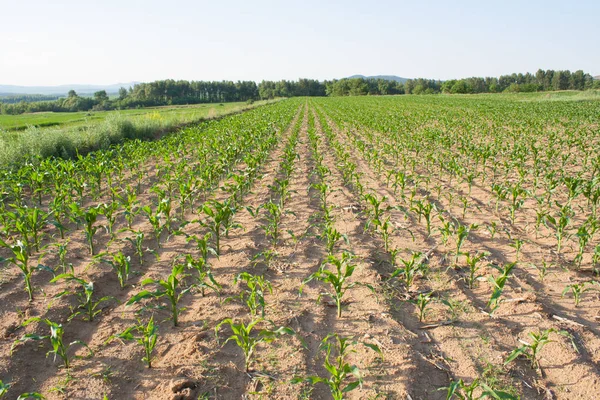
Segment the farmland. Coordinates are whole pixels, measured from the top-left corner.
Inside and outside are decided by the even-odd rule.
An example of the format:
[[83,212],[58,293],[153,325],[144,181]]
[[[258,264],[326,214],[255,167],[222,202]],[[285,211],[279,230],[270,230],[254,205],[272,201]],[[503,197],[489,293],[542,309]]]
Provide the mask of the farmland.
[[150,107],[141,109],[88,112],[70,112],[56,113],[50,112],[15,115],[0,115],[0,165],[13,164],[27,162],[39,157],[54,157],[73,158],[95,150],[104,149],[130,139],[150,140],[190,124],[263,105],[276,100],[266,100],[250,104],[238,102],[230,103],[181,106]]
[[600,333],[597,327],[600,302],[600,225],[597,217],[600,200],[600,101],[568,95],[529,95],[294,98],[192,126],[153,142],[131,141],[73,159],[46,159],[0,172],[0,258],[0,377],[7,399],[35,391],[50,399],[197,399],[279,398],[284,399],[437,399],[470,394],[529,399],[592,399],[599,393]]
[[25,130],[29,127],[76,127],[89,126],[103,121],[111,115],[118,114],[130,118],[147,117],[178,118],[182,123],[197,120],[210,116],[215,116],[244,108],[246,104],[245,101],[219,104],[203,104],[187,106],[173,106],[151,107],[113,111],[65,112],[60,113],[52,112],[29,113],[16,115],[0,115],[0,129],[11,131]]

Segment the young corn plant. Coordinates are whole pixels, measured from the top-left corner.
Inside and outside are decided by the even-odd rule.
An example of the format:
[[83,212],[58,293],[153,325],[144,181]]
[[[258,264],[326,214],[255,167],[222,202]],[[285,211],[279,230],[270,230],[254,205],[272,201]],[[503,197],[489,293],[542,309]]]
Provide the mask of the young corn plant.
[[98,254],[97,259],[111,266],[115,271],[121,288],[124,288],[129,277],[130,272],[131,268],[131,264],[130,257],[123,254],[121,250],[119,252],[113,255],[111,259],[101,258],[108,254],[106,253]]
[[573,295],[574,303],[575,307],[578,307],[581,300],[581,296],[586,292],[593,289],[585,286],[593,285],[597,285],[597,282],[582,282],[578,283],[571,284],[566,286],[562,293],[562,298],[569,292]]
[[125,191],[125,195],[121,197],[122,204],[123,210],[123,214],[127,223],[127,228],[132,229],[133,222],[135,218],[139,211],[139,203],[137,199],[137,195],[133,189],[128,185]]
[[[462,400],[478,400],[490,398],[491,399],[518,400],[519,398],[507,392],[493,389],[483,382],[481,382],[478,378],[468,385],[461,379],[457,381],[451,381],[448,387],[441,388],[438,390],[447,390],[447,395],[446,400],[451,400],[455,398]],[[475,393],[481,393],[478,395]]]
[[200,221],[201,225],[209,229],[215,241],[215,251],[219,257],[221,249],[220,242],[222,235],[228,237],[230,230],[237,228],[241,228],[240,224],[234,222],[234,218],[237,208],[230,203],[232,202],[228,199],[223,202],[219,202],[215,200],[208,201],[203,205],[202,210],[207,217],[205,221]]
[[5,262],[12,263],[20,269],[23,275],[25,284],[25,290],[28,294],[30,303],[33,299],[33,289],[31,279],[33,273],[36,268],[32,267],[29,263],[30,256],[27,248],[20,240],[14,245],[9,245],[0,238],[0,246],[8,249],[12,253],[12,257],[8,258],[0,258],[0,263]]
[[419,321],[422,322],[425,320],[427,312],[427,308],[430,303],[433,299],[432,298],[432,292],[424,294],[425,293],[419,293],[415,299],[411,299],[410,302],[416,305],[418,311]]
[[240,299],[245,302],[249,309],[252,316],[256,316],[260,310],[263,319],[265,315],[265,301],[264,296],[265,292],[272,293],[272,287],[270,282],[261,275],[253,275],[246,272],[242,272],[234,278],[234,285],[243,280],[246,283],[247,289],[243,290],[240,295]]
[[333,255],[336,244],[342,239],[346,244],[350,244],[349,243],[347,235],[343,234],[336,229],[333,225],[328,223],[324,228],[322,232],[319,236],[320,239],[324,239],[326,243],[326,248],[328,255]]
[[273,246],[276,247],[279,240],[280,234],[280,226],[281,218],[283,213],[283,209],[281,204],[270,201],[260,206],[267,211],[266,216],[267,223],[261,227],[265,232],[266,237],[270,239]]
[[49,215],[45,213],[36,207],[32,208],[26,208],[26,212],[24,216],[25,224],[26,227],[29,231],[32,237],[32,243],[34,248],[36,252],[39,252],[43,233],[42,229],[43,229],[46,224]]
[[153,212],[150,206],[142,206],[141,210],[146,216],[153,229],[154,236],[156,241],[157,248],[161,248],[161,236],[166,226],[162,223],[163,216],[161,212],[157,210],[157,213]]
[[73,272],[73,266],[71,263],[67,263],[67,255],[68,245],[70,241],[69,238],[63,242],[58,242],[53,244],[54,247],[56,247],[56,254],[58,255],[59,263],[58,267],[61,267],[63,274],[66,273],[68,268]]
[[477,253],[473,256],[469,253],[465,253],[467,266],[469,267],[469,274],[467,278],[467,282],[469,289],[473,289],[475,281],[479,279],[483,275],[479,275],[478,272],[480,269],[478,263],[487,256],[490,254],[483,251],[483,253]]
[[438,228],[437,228],[440,233],[442,237],[442,242],[444,246],[447,245],[450,238],[451,237],[454,230],[454,226],[452,222],[453,221],[448,221],[441,215],[438,216],[442,224],[442,226]]
[[408,291],[411,287],[417,275],[422,273],[423,268],[422,263],[422,252],[414,252],[410,259],[404,260],[405,259],[400,260],[403,265],[402,267],[396,269],[392,274],[389,279],[391,280],[397,276],[401,276],[402,281]]
[[513,269],[516,265],[516,263],[509,263],[502,268],[494,265],[492,265],[502,273],[497,277],[489,276],[489,282],[491,283],[493,290],[492,294],[486,306],[490,309],[490,313],[491,317],[499,306],[501,301],[501,297],[504,287],[509,276]]
[[191,254],[186,254],[185,258],[186,260],[186,265],[188,269],[192,269],[196,271],[195,281],[196,280],[195,286],[200,288],[201,294],[203,298],[205,295],[205,289],[208,288],[219,294],[222,287],[215,279],[212,273],[209,265],[204,257],[194,258]]
[[158,285],[157,289],[153,292],[146,290],[144,290],[133,296],[126,304],[126,306],[130,306],[135,303],[147,298],[157,298],[166,297],[169,302],[173,323],[174,326],[178,326],[178,316],[183,309],[178,308],[178,304],[182,297],[191,290],[193,286],[190,286],[186,288],[180,288],[183,279],[188,275],[183,274],[185,266],[184,264],[177,264],[173,266],[171,274],[167,278],[166,280],[156,280],[149,278],[142,281],[141,285],[144,286],[151,284]]
[[95,225],[97,221],[98,216],[101,215],[102,210],[100,206],[95,207],[91,207],[86,211],[83,212],[84,226],[85,234],[88,244],[91,255],[94,255],[95,251],[94,242],[94,236],[100,227]]
[[494,220],[487,225],[486,224],[486,228],[490,234],[490,238],[493,239],[494,239],[496,232],[497,234],[498,226],[497,224]]
[[563,205],[556,203],[560,210],[558,216],[547,215],[545,219],[545,224],[554,230],[557,242],[557,253],[560,253],[562,246],[564,240],[569,237],[568,229],[569,229],[571,222],[574,213],[571,207],[567,204]]
[[153,352],[159,338],[158,327],[154,321],[153,315],[149,320],[147,325],[138,320],[138,324],[130,327],[121,333],[110,337],[106,343],[118,338],[118,339],[130,341],[134,341],[141,345],[144,351],[144,356],[142,360],[150,370],[152,367],[152,361],[154,360],[154,356]]
[[66,214],[67,209],[66,204],[66,195],[62,193],[58,193],[53,199],[49,207],[49,215],[51,215],[53,219],[50,223],[59,230],[60,236],[64,241],[66,229],[67,230],[63,221]]
[[320,204],[322,209],[324,210],[328,209],[329,205],[327,199],[329,195],[332,191],[330,185],[326,182],[322,182],[316,183],[311,185],[311,187],[317,190],[319,194]]
[[138,258],[139,265],[143,265],[144,261],[143,259],[145,251],[152,251],[149,249],[144,250],[143,245],[144,240],[145,236],[144,232],[140,230],[136,231],[132,230],[131,232],[135,235],[132,237],[126,237],[125,240],[129,242],[132,246],[135,254]]
[[367,230],[372,226],[370,225],[381,226],[382,222],[383,213],[391,209],[390,205],[385,207],[383,205],[387,199],[386,195],[380,198],[373,194],[369,193],[364,195],[363,194],[363,199],[369,206],[366,211],[367,215],[367,222],[365,225],[365,230]]
[[[311,385],[322,383],[328,386],[334,400],[343,400],[346,393],[350,392],[355,389],[362,386],[363,379],[360,371],[357,366],[349,364],[347,360],[348,356],[356,351],[352,348],[357,343],[350,338],[345,338],[335,334],[329,334],[321,341],[320,350],[325,352],[324,366],[330,376],[327,378],[316,376],[309,376],[305,378],[297,377],[292,380],[292,383],[308,382]],[[365,343],[365,345],[378,353],[382,356],[381,350],[375,345]]]
[[516,238],[513,241],[509,246],[513,247],[516,251],[515,260],[515,262],[519,262],[519,257],[521,253],[522,248],[525,242],[524,240]]
[[111,239],[114,239],[115,235],[113,228],[116,221],[117,215],[117,211],[119,208],[119,204],[116,202],[111,202],[107,204],[106,203],[100,204],[101,212],[105,217],[107,221],[106,232],[110,235]]
[[455,244],[455,251],[454,266],[458,265],[458,261],[459,257],[462,253],[461,252],[462,247],[465,241],[468,237],[471,231],[475,230],[479,227],[477,224],[472,224],[468,226],[460,224],[457,220],[454,226]]
[[431,234],[431,222],[432,214],[436,209],[435,204],[430,202],[426,200],[418,200],[414,202],[411,208],[412,211],[416,213],[418,217],[418,221],[421,222],[421,219],[424,218],[426,223],[427,234],[428,238]]
[[52,283],[62,280],[79,283],[81,289],[76,291],[65,290],[54,297],[61,297],[68,294],[72,294],[75,295],[78,301],[77,307],[71,307],[71,314],[68,318],[68,322],[80,315],[83,315],[84,320],[91,322],[96,316],[102,312],[101,304],[113,300],[117,302],[119,301],[112,296],[105,296],[97,300],[94,300],[94,282],[88,282],[71,274],[62,274],[57,276],[50,281]]
[[10,384],[6,383],[6,385],[1,379],[0,382],[0,399],[1,399],[7,394],[10,387]]
[[38,317],[34,317],[29,319],[23,323],[23,327],[35,322],[44,322],[50,329],[50,334],[42,336],[35,334],[25,334],[14,342],[11,350],[11,354],[17,344],[33,340],[34,341],[42,341],[49,340],[52,348],[46,355],[54,354],[54,361],[58,356],[63,362],[65,369],[70,370],[71,360],[68,354],[69,349],[75,345],[80,345],[85,347],[88,351],[90,356],[94,356],[92,350],[82,341],[78,340],[74,341],[69,344],[65,344],[63,340],[64,330],[62,325],[51,321],[48,319],[42,319]]
[[240,348],[243,351],[244,357],[245,372],[249,372],[252,360],[256,347],[262,343],[271,343],[280,336],[284,334],[295,335],[295,331],[288,327],[281,327],[272,330],[268,329],[262,329],[255,333],[253,331],[256,325],[264,321],[262,318],[256,318],[246,325],[243,321],[239,323],[235,323],[232,319],[228,318],[219,323],[215,328],[215,334],[218,342],[218,334],[220,327],[226,324],[232,329],[232,333],[223,344],[233,340]]
[[[325,262],[318,271],[312,274],[304,280],[300,289],[300,295],[305,284],[315,279],[331,285],[332,291],[326,291],[320,294],[317,300],[318,302],[324,294],[333,299],[336,305],[338,319],[342,314],[342,299],[347,290],[355,286],[357,284],[348,282],[354,271],[356,266],[352,263],[353,257],[349,252],[343,252],[340,258],[331,255],[327,257]],[[325,268],[327,264],[335,267],[335,271],[331,271]]]
[[22,206],[15,212],[5,212],[4,231],[6,232],[6,236],[13,236],[11,230],[11,229],[19,234],[19,238],[18,241],[21,242],[26,249],[29,255],[31,255],[33,250],[31,232],[29,225],[26,220],[26,216],[29,208]]
[[586,247],[593,234],[590,233],[586,225],[585,224],[580,227],[575,235],[578,240],[578,251],[575,257],[574,262],[579,270],[583,260],[583,256]]
[[510,200],[510,204],[509,208],[510,214],[511,224],[514,225],[516,217],[516,212],[524,205],[524,200],[529,193],[529,192],[520,186],[520,183],[509,189]]
[[391,243],[390,237],[396,229],[393,226],[390,222],[390,216],[386,216],[383,220],[380,219],[373,222],[373,225],[375,228],[381,235],[384,242],[384,248],[386,252],[389,252],[390,247]]
[[549,337],[551,333],[555,333],[570,338],[575,349],[577,352],[577,349],[574,343],[572,335],[566,331],[560,331],[550,328],[552,329],[541,330],[537,332],[530,332],[528,336],[530,337],[531,343],[520,340],[523,346],[516,348],[508,357],[504,364],[507,365],[521,355],[527,358],[530,362],[531,368],[537,370],[540,368],[541,351],[547,344],[553,342]]
[[163,217],[165,221],[164,226],[167,232],[171,232],[171,227],[173,222],[172,207],[172,200],[170,196],[166,195],[163,197],[159,197],[159,202],[157,206],[157,212]]
[[598,267],[600,264],[600,244],[599,244],[594,247],[594,251],[592,255],[592,269],[594,274],[598,275],[600,274],[600,270]]

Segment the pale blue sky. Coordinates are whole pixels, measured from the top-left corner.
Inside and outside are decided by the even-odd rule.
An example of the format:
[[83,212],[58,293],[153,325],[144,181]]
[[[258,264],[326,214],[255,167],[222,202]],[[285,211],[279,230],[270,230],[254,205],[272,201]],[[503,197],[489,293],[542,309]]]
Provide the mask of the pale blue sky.
[[347,1],[307,0],[294,2],[251,0],[247,1],[129,0],[0,0],[0,84],[31,85],[53,85],[73,83],[103,84],[163,79],[212,80],[270,80],[306,78],[326,79],[339,78],[355,74],[391,74],[412,78],[421,77],[445,79],[473,76],[494,76],[515,72],[534,72],[538,69],[581,69],[594,75],[600,75],[600,0],[576,1],[507,0],[503,1]]

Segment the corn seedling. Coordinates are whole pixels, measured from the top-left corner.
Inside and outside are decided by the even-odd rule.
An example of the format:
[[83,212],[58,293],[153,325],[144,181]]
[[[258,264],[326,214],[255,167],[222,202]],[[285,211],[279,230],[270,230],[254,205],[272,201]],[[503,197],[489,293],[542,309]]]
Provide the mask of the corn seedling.
[[235,277],[234,284],[243,281],[246,283],[247,289],[243,290],[240,295],[240,299],[246,303],[250,311],[251,315],[256,316],[260,310],[263,319],[265,315],[265,301],[264,296],[265,292],[272,293],[272,287],[269,281],[265,279],[263,275],[253,275],[246,272],[242,272]]
[[[353,257],[349,252],[344,252],[340,258],[331,255],[327,257],[325,262],[318,271],[312,274],[304,280],[300,289],[300,295],[304,285],[314,279],[331,284],[332,291],[327,291],[320,294],[317,301],[324,295],[331,297],[335,302],[337,309],[337,315],[340,319],[342,312],[342,299],[346,291],[356,285],[356,283],[348,283],[347,281],[352,275],[356,267],[352,262]],[[335,267],[335,272],[325,269],[326,265],[331,265]]]
[[218,256],[220,253],[220,244],[221,236],[224,235],[228,237],[230,230],[241,227],[241,225],[234,222],[233,219],[236,212],[237,208],[231,204],[230,200],[225,200],[223,203],[213,200],[204,204],[202,209],[208,218],[204,221],[200,221],[201,225],[206,226],[212,234],[215,241],[215,250]]
[[575,257],[574,262],[576,264],[578,269],[581,268],[583,257],[584,252],[587,245],[593,234],[589,232],[586,225],[582,225],[578,230],[575,235],[578,240],[578,251]]
[[178,308],[178,303],[185,294],[190,291],[193,286],[181,289],[181,280],[187,276],[183,273],[185,265],[181,264],[177,264],[173,266],[171,274],[164,280],[144,279],[140,285],[145,286],[151,284],[157,285],[159,287],[153,292],[144,290],[133,296],[126,304],[126,306],[130,306],[135,303],[147,298],[157,298],[166,297],[169,302],[173,323],[174,326],[178,326],[178,319],[179,313],[185,309]]
[[569,291],[573,295],[574,303],[575,307],[578,307],[581,300],[581,296],[586,292],[593,289],[589,287],[587,288],[585,287],[594,284],[598,284],[595,282],[582,282],[578,283],[571,284],[566,286],[562,293],[563,298]]
[[410,290],[415,278],[416,278],[417,274],[422,273],[422,253],[418,252],[414,252],[409,260],[400,260],[403,265],[402,267],[396,269],[392,274],[389,279],[391,280],[397,276],[401,276],[404,284],[407,290]]
[[70,262],[68,265],[66,260],[68,245],[70,241],[70,240],[67,239],[66,241],[62,242],[63,243],[59,242],[53,244],[56,248],[59,261],[59,266],[57,266],[62,268],[62,270],[63,274],[67,272],[67,268],[71,269],[71,273],[73,273],[73,266]]
[[138,260],[140,265],[143,265],[143,260],[144,254],[143,243],[145,236],[144,232],[140,230],[136,231],[132,231],[135,237],[128,237],[124,238],[132,245],[136,256],[137,254]]
[[221,326],[228,324],[233,333],[225,340],[224,344],[232,340],[238,345],[243,352],[244,358],[245,371],[248,372],[256,346],[262,343],[269,343],[273,341],[283,334],[295,335],[295,332],[290,328],[283,326],[273,330],[263,329],[255,333],[253,331],[256,325],[265,320],[261,318],[254,319],[246,325],[244,322],[236,323],[229,318],[220,322],[215,328],[215,334],[218,341],[218,333]]
[[436,211],[436,208],[434,204],[426,200],[420,200],[413,202],[411,209],[412,211],[416,213],[418,217],[418,221],[421,222],[421,219],[424,218],[426,223],[427,236],[431,236],[431,220],[433,211]]
[[121,250],[112,256],[112,259],[102,258],[108,254],[106,253],[99,254],[96,258],[100,260],[100,261],[109,265],[115,270],[121,288],[125,287],[130,273],[131,267],[130,257],[123,254]]
[[85,347],[88,351],[90,356],[94,356],[92,350],[83,342],[79,340],[74,341],[69,344],[65,344],[63,340],[64,330],[62,325],[51,321],[48,319],[42,319],[38,317],[34,317],[29,319],[23,323],[23,326],[27,326],[34,322],[44,322],[50,329],[50,335],[41,336],[36,334],[25,334],[14,342],[11,350],[11,354],[17,344],[33,340],[34,341],[42,341],[49,340],[52,348],[46,355],[54,354],[54,361],[58,357],[62,360],[65,368],[69,371],[71,359],[68,354],[69,349],[75,345],[80,345]]
[[145,206],[140,209],[144,212],[147,218],[153,229],[154,236],[156,241],[157,248],[161,248],[161,235],[165,228],[165,226],[162,222],[162,214],[158,210],[155,214],[149,206]]
[[432,292],[425,294],[420,292],[415,299],[411,299],[410,302],[416,305],[418,311],[419,321],[422,322],[424,321],[427,313],[427,308],[432,299]]
[[196,271],[197,275],[195,277],[196,281],[195,286],[200,288],[202,296],[205,296],[205,289],[208,288],[214,291],[218,294],[220,294],[221,285],[217,282],[212,274],[211,270],[208,264],[203,257],[195,258],[188,253],[185,258],[186,258],[186,265],[188,269],[192,269]]
[[35,392],[27,392],[29,393],[24,393],[20,395],[17,398],[17,400],[24,400],[33,399],[42,400],[46,400],[46,397],[39,393]]
[[2,399],[8,392],[9,387],[10,389],[10,384],[6,383],[4,383],[1,379],[0,381],[0,399]]
[[367,230],[373,225],[378,226],[382,225],[381,217],[382,218],[384,212],[389,210],[392,207],[383,207],[384,202],[387,200],[387,197],[378,198],[376,195],[369,193],[364,195],[363,194],[363,199],[369,206],[366,211],[367,215],[367,222],[365,225],[365,230]]
[[322,232],[319,236],[320,239],[324,239],[326,243],[326,248],[328,255],[333,255],[335,246],[342,239],[346,244],[350,244],[349,243],[347,235],[341,233],[331,224],[327,224],[324,228]]
[[71,309],[71,314],[68,318],[68,322],[80,315],[84,315],[84,320],[92,322],[96,316],[102,312],[101,304],[113,300],[118,302],[118,300],[111,296],[105,296],[95,301],[94,300],[94,283],[90,281],[88,282],[71,274],[62,274],[57,276],[50,281],[52,283],[56,282],[60,280],[65,280],[69,282],[77,282],[80,286],[80,290],[74,291],[65,290],[54,297],[61,297],[67,294],[71,294],[75,295],[78,301],[77,307]]
[[567,204],[561,206],[558,202],[557,205],[560,209],[559,215],[557,217],[550,215],[546,215],[545,222],[550,228],[554,229],[557,242],[557,253],[560,253],[564,239],[569,237],[568,230],[571,223],[572,218],[574,214],[571,207]]
[[93,238],[97,231],[98,231],[99,227],[95,225],[98,217],[101,213],[102,209],[98,206],[99,207],[91,207],[83,213],[85,235],[87,240],[91,256],[94,255],[95,250]]
[[33,272],[35,268],[29,265],[29,253],[25,245],[19,241],[14,245],[9,245],[0,238],[0,246],[6,248],[11,251],[12,257],[6,259],[0,257],[0,262],[10,262],[19,268],[23,275],[25,283],[25,290],[28,294],[30,303],[33,299],[33,289],[31,279]]
[[525,242],[524,240],[516,238],[512,241],[514,242],[509,245],[512,247],[516,250],[515,261],[515,262],[519,262],[519,256],[521,252],[523,246]]
[[573,341],[573,336],[566,331],[559,331],[555,329],[546,329],[546,330],[535,332],[530,332],[528,336],[530,337],[531,343],[520,340],[523,346],[519,347],[512,352],[507,359],[504,364],[508,364],[521,355],[525,357],[529,360],[532,369],[539,369],[540,365],[540,354],[543,348],[549,343],[554,342],[549,339],[550,333],[556,333],[571,339],[574,348],[577,352],[577,349]]
[[[357,388],[362,386],[363,379],[360,371],[357,366],[349,364],[347,360],[348,356],[356,351],[351,347],[357,344],[350,338],[345,338],[335,334],[329,334],[321,341],[320,350],[325,352],[324,366],[330,376],[327,378],[316,376],[309,376],[305,378],[297,377],[292,380],[292,383],[308,382],[311,386],[320,383],[324,383],[329,389],[334,400],[343,400],[345,394]],[[375,345],[363,343],[368,347],[380,354],[382,356],[381,350]]]
[[144,324],[140,321],[135,325],[128,328],[123,332],[113,336],[107,341],[107,343],[116,338],[129,341],[134,341],[141,345],[144,351],[144,356],[142,360],[150,370],[152,367],[152,362],[154,358],[153,352],[159,336],[158,332],[158,328],[154,321],[153,315],[149,320],[147,324]]
[[491,283],[493,291],[491,296],[487,304],[490,309],[490,315],[493,315],[496,310],[499,306],[501,301],[501,296],[508,277],[517,263],[509,263],[502,268],[492,265],[502,273],[497,277],[489,276],[489,282]]
[[469,289],[473,289],[475,281],[479,279],[483,275],[479,275],[478,272],[481,268],[477,264],[489,254],[484,252],[485,253],[477,253],[473,256],[469,253],[465,253],[467,266],[469,267],[469,273],[467,281]]
[[[472,383],[468,385],[461,379],[457,381],[451,381],[448,387],[441,388],[438,390],[445,390],[447,394],[446,400],[451,400],[455,398],[462,400],[479,400],[488,398],[500,400],[516,400],[519,398],[504,391],[494,390],[486,384],[478,379],[475,379]],[[481,393],[478,395],[475,393]]]

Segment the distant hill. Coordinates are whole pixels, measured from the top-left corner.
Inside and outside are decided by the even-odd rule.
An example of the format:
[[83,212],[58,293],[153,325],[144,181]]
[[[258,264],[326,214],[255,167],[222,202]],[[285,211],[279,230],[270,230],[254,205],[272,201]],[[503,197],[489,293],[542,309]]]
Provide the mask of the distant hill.
[[347,78],[350,79],[356,78],[371,79],[381,79],[391,81],[395,81],[399,82],[404,83],[409,79],[393,75],[381,75],[371,76],[357,75],[353,75],[349,77]]
[[56,86],[26,86],[4,85],[0,85],[0,92],[4,95],[24,94],[55,95],[67,95],[69,90],[75,90],[79,95],[92,94],[97,91],[105,90],[110,94],[117,93],[120,87],[128,88],[140,82],[130,82],[128,83],[120,83],[109,85],[95,85],[75,84],[71,84]]

